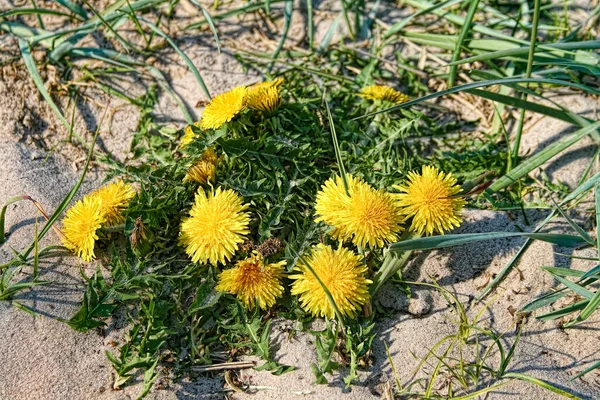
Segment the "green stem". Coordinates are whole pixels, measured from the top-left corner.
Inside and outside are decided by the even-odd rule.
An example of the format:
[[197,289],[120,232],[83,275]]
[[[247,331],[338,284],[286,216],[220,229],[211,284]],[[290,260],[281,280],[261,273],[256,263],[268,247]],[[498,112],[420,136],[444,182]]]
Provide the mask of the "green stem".
[[[541,0],[535,0],[534,9],[533,22],[531,34],[529,51],[526,72],[526,79],[530,78],[532,73],[533,61],[536,45],[538,26],[540,14],[540,6]],[[514,167],[518,164],[518,157],[525,116],[525,110],[523,107],[520,112],[516,135],[512,151],[512,161],[511,166]],[[527,94],[525,94],[523,100],[527,101]]]
[[[471,29],[471,25],[476,11],[479,4],[480,0],[471,0],[467,15],[465,19],[459,36],[455,47],[451,62],[453,63],[457,61],[460,57],[462,50],[463,45]],[[448,82],[448,87],[452,87],[454,86],[457,73],[457,69],[458,65],[454,64],[450,67]]]
[[[404,267],[413,251],[404,251],[399,254],[395,252],[388,251],[380,268],[373,278],[373,282],[370,287],[370,293],[372,298],[388,279],[399,271]],[[399,239],[402,241],[420,237],[418,233],[411,232],[407,229]]]
[[323,94],[323,100],[325,104],[333,143],[336,159],[341,176],[345,189],[347,195],[349,196],[349,185],[347,179],[345,168],[342,160],[341,153],[334,124],[333,119],[329,105],[326,98],[326,92],[324,89]]
[[9,199],[8,200],[2,208],[0,212],[0,244],[2,244],[6,241],[5,234],[5,217],[8,206],[19,201],[28,199],[29,197],[30,196],[23,195],[21,196],[16,196]]

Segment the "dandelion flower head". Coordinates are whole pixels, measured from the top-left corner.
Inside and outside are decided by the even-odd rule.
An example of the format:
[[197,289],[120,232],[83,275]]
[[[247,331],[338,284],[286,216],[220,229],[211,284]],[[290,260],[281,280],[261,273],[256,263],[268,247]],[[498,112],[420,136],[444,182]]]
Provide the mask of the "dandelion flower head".
[[210,148],[203,152],[201,157],[187,172],[183,180],[185,182],[196,182],[202,184],[215,180],[215,174],[218,158],[214,149]]
[[180,235],[180,242],[185,248],[186,253],[191,257],[193,262],[206,263],[208,262],[216,266],[219,262],[223,264],[232,257],[240,243],[244,242],[249,231],[248,226],[250,219],[249,214],[245,211],[248,207],[237,193],[230,189],[224,190],[220,188],[206,192],[200,187],[195,197],[195,202],[190,211],[190,216],[184,219],[181,224]]
[[64,236],[62,239],[64,245],[84,261],[89,262],[95,257],[94,250],[95,242],[98,238],[97,232],[105,221],[105,214],[102,210],[102,203],[99,197],[86,196],[66,211],[63,221],[63,225],[62,232]]
[[318,222],[322,221],[334,228],[331,235],[341,240],[351,239],[354,244],[363,248],[368,244],[371,247],[382,247],[391,242],[397,241],[399,232],[403,230],[402,224],[405,219],[399,208],[394,202],[392,196],[384,190],[376,190],[360,179],[347,174],[348,190],[346,191],[342,178],[338,176],[334,179],[328,179],[318,193],[315,208]]
[[362,257],[345,248],[341,247],[336,250],[326,245],[320,244],[312,248],[312,253],[295,268],[296,274],[290,276],[290,279],[294,280],[291,291],[292,295],[298,295],[302,307],[314,315],[326,317],[330,319],[334,318],[335,312],[323,288],[304,262],[310,265],[323,284],[331,294],[340,313],[344,316],[354,316],[361,307],[369,301],[369,294],[368,285],[373,282],[366,278],[367,268],[362,261]]
[[201,129],[218,129],[225,123],[230,121],[246,108],[246,92],[247,88],[244,86],[234,87],[232,90],[220,94],[214,97],[204,110],[200,123]]
[[262,256],[257,253],[252,256],[240,261],[232,268],[222,271],[219,276],[219,280],[216,289],[225,292],[236,295],[237,297],[247,309],[252,309],[256,304],[262,309],[266,309],[273,306],[278,298],[282,296],[284,291],[281,281],[284,275],[284,267],[286,263],[284,260],[276,263],[265,264]]
[[101,210],[106,219],[104,226],[113,226],[125,222],[125,218],[123,212],[127,207],[131,199],[135,196],[136,192],[133,186],[125,183],[121,179],[115,182],[104,186],[91,193],[88,197],[94,197],[100,199],[101,203]]
[[192,129],[192,125],[198,128],[200,128],[200,121],[196,122],[191,125],[187,125],[185,129],[184,130],[184,136],[181,138],[180,143],[180,147],[185,147],[192,143],[195,140],[196,136],[193,130]]
[[408,178],[406,184],[394,186],[401,192],[393,195],[398,205],[406,216],[413,218],[411,230],[422,234],[431,235],[435,232],[442,234],[459,226],[462,221],[460,213],[467,201],[456,195],[463,190],[457,183],[457,179],[450,173],[446,174],[430,166],[423,166],[421,174],[414,171],[408,173]]
[[273,112],[281,105],[282,101],[278,87],[273,85],[269,87],[264,87],[256,89],[249,89],[246,100],[249,108],[255,110],[266,112]]
[[368,100],[383,100],[398,104],[406,102],[410,99],[404,94],[389,87],[381,85],[370,85],[372,86],[363,87],[360,91],[358,95]]

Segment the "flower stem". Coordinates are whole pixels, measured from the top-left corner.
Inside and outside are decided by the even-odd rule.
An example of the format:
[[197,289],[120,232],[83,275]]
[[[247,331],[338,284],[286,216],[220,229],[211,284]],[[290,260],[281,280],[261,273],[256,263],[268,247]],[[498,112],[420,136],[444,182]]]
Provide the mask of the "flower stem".
[[323,94],[323,100],[325,104],[327,112],[328,120],[334,148],[336,159],[346,193],[349,197],[349,185],[347,179],[345,168],[342,161],[341,153],[337,136],[330,108],[326,98],[326,92],[324,89]]
[[[407,262],[413,251],[405,251],[398,254],[393,252],[388,251],[380,268],[373,278],[373,282],[370,288],[371,297],[373,297],[385,282],[392,276],[402,269]],[[407,230],[403,234],[400,239],[401,241],[420,237],[419,233],[411,232]]]

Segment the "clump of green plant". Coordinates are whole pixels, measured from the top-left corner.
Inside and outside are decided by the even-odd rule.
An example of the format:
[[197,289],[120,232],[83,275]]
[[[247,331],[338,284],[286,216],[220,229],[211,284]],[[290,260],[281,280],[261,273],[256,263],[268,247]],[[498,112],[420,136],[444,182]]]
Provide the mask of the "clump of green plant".
[[395,395],[402,397],[432,399],[473,399],[488,395],[517,380],[527,382],[559,395],[569,398],[579,398],[544,381],[525,374],[510,371],[510,363],[519,341],[524,319],[518,317],[514,327],[514,339],[511,345],[507,344],[506,333],[502,334],[485,325],[482,319],[490,303],[482,305],[479,311],[471,317],[459,299],[453,293],[441,287],[437,283],[409,282],[403,281],[404,284],[424,286],[434,288],[443,296],[451,313],[447,320],[456,328],[454,333],[446,335],[431,347],[411,375],[420,377],[403,386],[390,359],[395,377],[396,389]]

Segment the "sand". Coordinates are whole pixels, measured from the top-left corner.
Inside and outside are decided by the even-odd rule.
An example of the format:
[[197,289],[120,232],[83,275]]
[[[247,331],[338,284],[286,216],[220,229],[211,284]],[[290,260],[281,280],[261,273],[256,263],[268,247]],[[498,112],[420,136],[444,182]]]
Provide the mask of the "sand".
[[[83,285],[77,260],[69,257],[43,264],[41,277],[53,283],[18,295],[14,300],[30,306],[39,314],[35,318],[18,309],[13,302],[0,302],[0,399],[130,399],[138,397],[139,383],[113,392],[111,366],[103,353],[116,350],[112,343],[120,340],[125,331],[120,324],[106,332],[77,333],[55,318],[68,318],[74,313],[82,296]],[[233,393],[221,376],[195,376],[154,388],[148,399],[220,399],[226,396],[237,399],[368,399],[382,397],[394,382],[392,368],[384,350],[387,345],[400,382],[405,385],[413,379],[412,372],[429,347],[454,329],[453,318],[446,303],[436,291],[413,286],[413,298],[408,300],[391,285],[386,285],[375,300],[389,310],[388,315],[377,322],[377,335],[373,345],[374,364],[366,371],[360,372],[360,382],[346,390],[343,383],[344,370],[332,377],[328,385],[315,385],[310,366],[316,359],[312,335],[300,332],[290,339],[289,330],[294,328],[293,322],[277,320],[271,336],[278,362],[297,367],[296,371],[280,376],[248,369],[240,372],[240,380],[259,388],[247,394]],[[5,73],[0,83],[0,203],[15,195],[28,194],[50,210],[57,206],[80,176],[84,151],[74,145],[62,145],[47,158],[48,151],[65,139],[64,129],[38,94],[21,66],[13,77]],[[554,322],[545,323],[529,317],[509,371],[528,374],[548,381],[583,398],[600,398],[600,378],[596,371],[572,382],[571,377],[598,359],[598,319],[564,331]],[[437,251],[416,253],[407,267],[405,276],[408,280],[429,281],[433,278],[444,287],[456,293],[472,315],[483,307],[472,298],[508,261],[522,243],[523,239],[507,239]],[[549,275],[539,269],[543,266],[560,266],[583,270],[593,267],[594,262],[574,260],[556,254],[574,251],[536,241],[525,253],[517,267],[503,283],[483,317],[483,324],[505,333],[505,341],[510,344],[514,339],[514,317],[509,310],[518,308],[557,285]],[[183,48],[200,70],[213,93],[260,79],[254,71],[244,72],[227,48],[222,55],[216,55],[210,44],[191,39]],[[101,148],[121,160],[127,159],[129,138],[135,130],[139,117],[137,109],[115,99],[110,99],[110,116],[101,127]],[[593,156],[596,148],[588,137],[543,167],[549,181],[574,187]],[[0,264],[12,258],[11,248],[21,250],[30,244],[34,229],[36,210],[30,203],[22,202],[8,208],[7,217],[8,242],[0,247]],[[518,213],[467,210],[464,223],[455,233],[532,230]],[[575,128],[553,119],[536,117],[527,124],[521,154],[534,154]],[[176,58],[157,61],[159,67],[168,69],[170,82],[196,119],[201,113],[199,102],[205,98],[190,73]],[[107,97],[96,92],[92,101],[82,101],[76,111],[75,130],[87,138],[97,129]],[[488,398],[552,399],[556,397],[530,384],[514,382]],[[597,119],[598,101],[580,94],[555,98],[587,118]],[[179,127],[185,122],[182,113],[168,96],[162,95],[157,113],[161,123]],[[78,197],[98,186],[103,180],[103,170],[96,165],[88,176]],[[585,202],[573,216],[589,230],[591,226],[586,209],[592,206]],[[147,90],[145,81],[124,82],[133,95]],[[546,229],[552,232],[571,232],[567,224],[558,220]],[[14,41],[5,36],[0,38],[0,47],[15,52]],[[59,237],[50,232],[40,245],[56,244]],[[528,213],[533,222],[543,220],[544,211]],[[584,256],[595,256],[592,249],[572,253]],[[95,266],[81,265],[86,273],[92,273]]]

